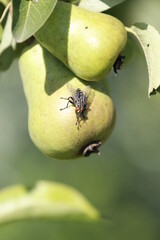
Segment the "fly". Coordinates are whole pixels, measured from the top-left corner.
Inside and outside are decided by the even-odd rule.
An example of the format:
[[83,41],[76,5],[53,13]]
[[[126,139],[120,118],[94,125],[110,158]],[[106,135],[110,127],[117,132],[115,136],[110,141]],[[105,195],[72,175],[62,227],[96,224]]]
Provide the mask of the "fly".
[[89,106],[91,103],[93,99],[93,94],[91,94],[91,87],[89,86],[86,87],[83,92],[79,87],[78,89],[74,89],[72,85],[68,83],[67,86],[68,90],[70,94],[71,95],[67,98],[60,97],[63,99],[68,100],[66,107],[65,107],[59,110],[63,110],[67,108],[68,108],[70,102],[75,108],[76,118],[77,118],[76,125],[80,123],[80,118],[82,118],[86,119],[86,112],[89,108]]

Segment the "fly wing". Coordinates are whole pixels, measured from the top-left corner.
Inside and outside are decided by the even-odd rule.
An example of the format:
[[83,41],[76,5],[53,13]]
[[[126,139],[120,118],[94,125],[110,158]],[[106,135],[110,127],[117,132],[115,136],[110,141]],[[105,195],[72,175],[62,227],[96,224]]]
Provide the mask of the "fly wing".
[[94,91],[95,90],[91,89],[92,88],[88,85],[84,90],[83,92],[85,97],[86,97],[88,105],[89,104],[90,105],[93,100],[94,96]]
[[67,87],[71,97],[74,98],[76,90],[74,88],[70,83],[67,83]]

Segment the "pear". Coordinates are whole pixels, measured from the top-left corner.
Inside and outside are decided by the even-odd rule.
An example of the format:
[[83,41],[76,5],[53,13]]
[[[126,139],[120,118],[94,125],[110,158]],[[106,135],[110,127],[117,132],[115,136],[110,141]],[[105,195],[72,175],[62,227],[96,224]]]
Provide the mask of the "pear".
[[119,20],[112,16],[105,14],[92,12],[69,3],[61,2],[59,1],[51,15],[42,27],[35,34],[35,38],[49,51],[60,60],[79,77],[85,80],[92,81],[98,81],[104,78],[111,69],[118,56],[125,46],[126,44],[127,36],[125,28],[123,24]]
[[[76,119],[75,106],[70,103],[68,107],[66,107],[68,101],[62,98],[67,98],[71,95],[68,89],[68,84],[75,89],[80,88],[83,92],[89,82],[78,79],[62,62],[61,62],[38,44],[35,44],[30,46],[24,51],[19,60],[19,66],[24,90],[29,110],[29,129],[30,137],[38,148],[46,155],[52,158],[59,159],[71,159],[79,157],[83,155],[87,156],[94,151],[98,152],[97,147],[107,139],[111,135],[115,120],[115,109],[112,100],[105,92],[103,88],[103,85],[98,82],[94,82],[89,85],[93,96],[88,110],[87,111],[87,119],[81,119],[79,124],[76,125]],[[65,108],[63,111],[59,110]]]

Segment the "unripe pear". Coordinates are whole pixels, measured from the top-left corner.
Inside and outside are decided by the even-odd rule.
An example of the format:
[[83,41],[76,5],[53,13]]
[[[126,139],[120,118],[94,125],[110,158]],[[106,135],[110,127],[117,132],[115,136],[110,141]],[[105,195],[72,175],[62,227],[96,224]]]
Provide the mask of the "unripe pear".
[[67,102],[65,99],[61,99],[61,97],[68,98],[70,95],[67,85],[68,81],[75,89],[79,88],[83,91],[88,82],[79,79],[62,63],[38,44],[34,44],[27,49],[21,56],[19,62],[19,66],[23,84],[24,90],[28,105],[29,111],[29,130],[31,138],[35,144],[44,154],[53,158],[62,159],[71,159],[86,155],[93,151],[110,136],[115,122],[115,111],[113,103],[111,99],[104,91],[102,86],[98,82],[92,83],[90,85],[94,95],[93,99],[89,107],[91,109],[87,111],[87,119],[81,119],[80,125],[76,125],[76,117],[75,108],[72,104],[67,108],[62,111],[59,110],[66,106]]
[[35,35],[36,39],[55,56],[59,59],[79,77],[85,80],[92,81],[98,81],[103,79],[111,69],[118,56],[125,46],[127,37],[126,31],[124,25],[119,20],[112,16],[105,14],[92,12],[68,3],[58,2],[54,10],[51,15],[45,23]]

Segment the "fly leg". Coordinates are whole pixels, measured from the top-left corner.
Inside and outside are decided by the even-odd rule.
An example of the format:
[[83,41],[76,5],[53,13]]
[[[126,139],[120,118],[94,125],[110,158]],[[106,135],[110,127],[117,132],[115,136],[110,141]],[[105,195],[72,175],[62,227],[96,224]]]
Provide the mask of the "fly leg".
[[61,99],[68,100],[66,107],[60,109],[60,111],[65,109],[68,108],[69,103],[73,104],[74,106],[73,98],[71,97],[65,98],[61,97]]
[[75,125],[78,125],[79,127],[80,123],[79,119],[80,115],[75,111],[76,115],[76,118],[77,120]]

